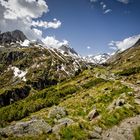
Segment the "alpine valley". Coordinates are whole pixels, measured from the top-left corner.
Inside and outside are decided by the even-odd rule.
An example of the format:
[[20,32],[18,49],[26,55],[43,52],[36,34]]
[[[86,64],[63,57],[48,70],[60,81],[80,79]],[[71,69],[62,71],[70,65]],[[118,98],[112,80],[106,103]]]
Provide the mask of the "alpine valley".
[[34,41],[29,40],[22,31],[16,30],[15,31],[2,33],[0,35],[0,139],[17,140],[88,140],[92,139],[107,140],[140,140],[140,58],[140,39],[131,47],[122,52],[117,52],[113,55],[107,54],[101,54],[97,56],[92,56],[82,57],[72,48],[67,45],[63,45],[57,48],[49,47],[43,44],[40,40]]

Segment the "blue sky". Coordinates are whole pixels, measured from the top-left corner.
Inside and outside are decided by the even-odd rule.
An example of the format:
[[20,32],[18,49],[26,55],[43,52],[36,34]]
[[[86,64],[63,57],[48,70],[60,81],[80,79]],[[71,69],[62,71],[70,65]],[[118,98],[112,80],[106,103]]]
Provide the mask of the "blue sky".
[[70,44],[70,47],[73,47],[80,55],[85,56],[91,54],[95,55],[97,54],[107,52],[105,53],[113,52],[117,49],[124,50],[133,45],[140,37],[140,30],[139,26],[140,22],[140,0],[21,0],[0,0],[0,30],[3,32],[18,29],[24,32],[24,33],[30,40],[35,39],[40,39],[44,42],[47,47],[55,47],[57,48],[63,44]]
[[[123,39],[140,33],[140,26],[139,28],[140,20],[140,0],[132,0],[127,4],[122,3],[117,1],[118,0],[102,0],[97,2],[90,2],[90,0],[49,0],[45,1],[47,2],[50,11],[42,16],[42,19],[51,20],[55,17],[55,18],[59,19],[62,23],[61,27],[55,30],[51,29],[47,29],[44,33],[43,35],[46,36],[48,35],[53,36],[60,40],[65,39],[69,41],[71,47],[72,47],[82,55],[95,54],[106,52],[110,52],[113,51],[109,48],[108,43],[113,40],[115,41],[119,40],[123,40]],[[101,5],[101,1],[107,6],[107,8],[112,10],[112,11],[106,14],[102,13],[104,12]],[[87,46],[90,46],[90,49],[87,49]]]

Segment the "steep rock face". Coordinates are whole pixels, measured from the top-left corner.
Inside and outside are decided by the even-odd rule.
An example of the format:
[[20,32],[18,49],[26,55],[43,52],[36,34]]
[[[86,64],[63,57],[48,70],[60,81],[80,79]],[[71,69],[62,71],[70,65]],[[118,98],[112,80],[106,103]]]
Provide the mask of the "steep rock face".
[[0,44],[11,43],[12,42],[23,41],[28,38],[23,34],[23,32],[18,30],[14,30],[16,31],[1,33],[0,36]]
[[28,86],[22,86],[24,87],[9,89],[11,90],[6,90],[2,93],[0,93],[0,107],[8,105],[14,103],[16,101],[23,99],[28,96],[30,91],[30,87]]
[[15,51],[17,50],[13,51],[15,50],[11,51],[13,50],[10,51],[0,52],[0,57],[1,63],[10,64],[15,61],[21,60],[23,57],[26,57],[26,53],[25,55],[24,51]]
[[[1,59],[0,66],[0,75],[1,73],[0,82],[1,82],[0,87],[3,88],[7,85],[14,85],[12,84],[23,82],[27,84],[27,85],[31,85],[34,89],[39,89],[37,90],[43,89],[51,85],[55,85],[59,82],[72,77],[76,75],[82,70],[87,68],[87,64],[79,57],[75,57],[76,54],[73,55],[69,54],[62,53],[61,51],[57,49],[44,47],[41,45],[34,43],[31,44],[27,47],[20,46],[20,44],[16,43],[14,43],[14,47],[11,47],[11,44],[7,45],[7,47],[5,48],[0,48],[0,61]],[[24,78],[22,75],[23,71],[25,73]]]
[[77,52],[72,48],[68,47],[70,46],[63,45],[57,49],[64,51],[63,52],[66,54],[75,56],[73,55],[78,56],[79,56]]

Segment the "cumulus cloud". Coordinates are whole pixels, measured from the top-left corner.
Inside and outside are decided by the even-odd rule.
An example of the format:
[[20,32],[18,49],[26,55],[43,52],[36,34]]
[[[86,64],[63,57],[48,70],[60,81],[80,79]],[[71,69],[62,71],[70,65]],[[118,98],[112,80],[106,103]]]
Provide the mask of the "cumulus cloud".
[[135,44],[138,40],[139,38],[140,40],[140,34],[138,35],[136,35],[125,39],[121,41],[112,41],[107,45],[109,45],[111,49],[115,49],[121,51],[123,51],[129,48]]
[[34,28],[31,29],[35,32],[34,33],[38,35],[40,39],[42,36],[42,31],[38,29]]
[[0,4],[4,7],[5,7],[4,16],[5,19],[11,19],[26,18],[26,17],[33,18],[37,18],[41,16],[43,12],[48,12],[48,7],[44,0],[37,0],[39,1],[33,0],[21,0],[23,1],[15,0],[0,0]]
[[60,41],[58,40],[53,36],[47,36],[46,38],[42,39],[43,43],[48,47],[51,47],[58,48],[63,45],[68,45],[69,44],[67,40]]
[[60,27],[61,26],[61,22],[60,21],[55,19],[51,22],[43,21],[42,20],[38,21],[38,18],[42,16],[43,14],[48,12],[49,11],[48,6],[45,0],[0,0],[0,29],[2,32],[16,30],[14,29],[18,29],[24,32],[26,36],[30,39],[38,39],[36,38],[42,39],[42,30],[40,29],[38,29],[38,27],[49,28],[53,28],[55,29]]
[[61,22],[59,20],[55,19],[54,18],[52,22],[42,21],[34,21],[32,22],[32,26],[37,27],[51,28],[57,29],[58,28],[61,26]]
[[129,3],[129,0],[116,0],[122,3],[127,4]]

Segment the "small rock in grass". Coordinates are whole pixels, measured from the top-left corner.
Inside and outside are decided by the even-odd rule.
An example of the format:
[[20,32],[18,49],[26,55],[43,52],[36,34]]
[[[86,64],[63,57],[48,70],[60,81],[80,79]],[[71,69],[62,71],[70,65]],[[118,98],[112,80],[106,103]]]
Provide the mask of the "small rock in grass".
[[59,123],[53,127],[52,132],[54,133],[58,133],[62,127],[64,127],[72,124],[73,123],[75,122],[71,119],[69,118],[63,118],[57,121]]
[[101,134],[102,132],[102,128],[97,126],[95,126],[94,129],[97,133]]
[[116,102],[116,106],[121,106],[125,104],[125,100],[123,99],[117,99]]
[[93,132],[89,132],[89,138],[92,139],[100,139],[101,137],[102,136],[98,133],[94,131]]
[[94,108],[93,110],[89,112],[88,117],[89,120],[91,120],[97,117],[99,114],[97,110],[97,109]]
[[54,106],[56,107],[54,107],[50,110],[48,114],[48,118],[53,118],[60,119],[68,114],[67,113],[67,112],[64,107]]
[[134,95],[133,92],[128,92],[129,97],[130,96]]
[[140,99],[135,99],[135,103],[136,103],[140,105]]

